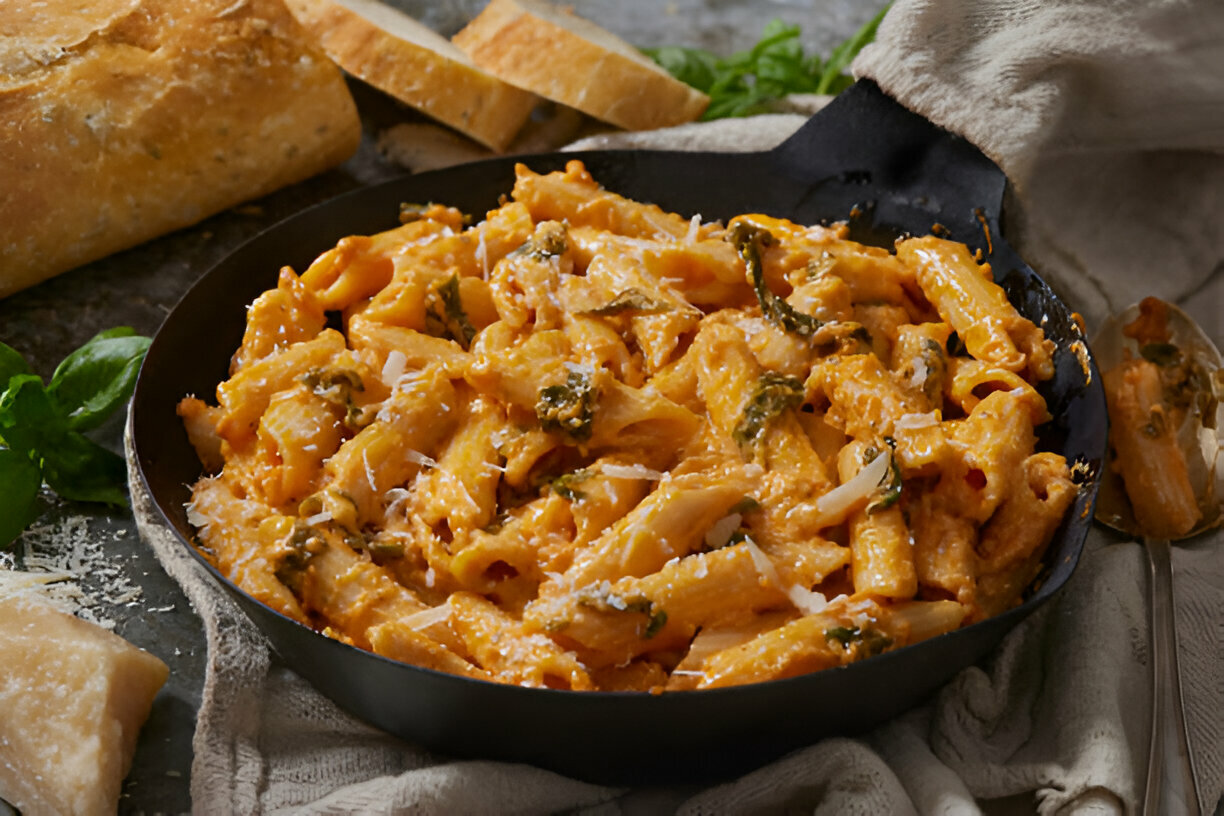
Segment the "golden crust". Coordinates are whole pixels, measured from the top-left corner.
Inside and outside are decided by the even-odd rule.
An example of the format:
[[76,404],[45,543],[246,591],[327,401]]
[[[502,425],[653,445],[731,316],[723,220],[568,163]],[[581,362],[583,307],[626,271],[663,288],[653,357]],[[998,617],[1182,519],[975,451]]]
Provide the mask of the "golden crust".
[[328,0],[288,0],[293,13],[337,64],[361,79],[494,150],[504,150],[527,119],[538,100],[534,95],[504,82],[472,64],[463,53],[444,38],[396,10],[371,2]]
[[710,102],[707,96],[670,75],[614,35],[566,11],[530,0],[492,0],[482,13],[452,39],[476,64],[506,81],[550,99],[578,109],[591,116],[629,130],[646,130],[677,125],[697,119]]
[[306,44],[298,25],[279,0],[197,0],[112,0],[83,13],[65,0],[52,0],[21,21],[0,14],[0,32],[20,28],[21,36],[0,38],[0,174],[6,190],[0,198],[0,297],[77,266],[198,221],[231,206],[301,180],[341,162],[354,152],[360,140],[360,121],[339,69]]

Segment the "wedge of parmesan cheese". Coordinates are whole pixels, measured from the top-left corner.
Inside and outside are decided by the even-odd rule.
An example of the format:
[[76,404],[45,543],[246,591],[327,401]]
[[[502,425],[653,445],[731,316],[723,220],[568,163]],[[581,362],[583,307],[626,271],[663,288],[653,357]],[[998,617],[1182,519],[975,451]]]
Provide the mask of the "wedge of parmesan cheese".
[[0,599],[0,796],[26,814],[52,813],[79,816],[116,813],[122,781],[129,770],[139,731],[150,711],[153,699],[169,675],[165,663],[115,634],[28,596]]

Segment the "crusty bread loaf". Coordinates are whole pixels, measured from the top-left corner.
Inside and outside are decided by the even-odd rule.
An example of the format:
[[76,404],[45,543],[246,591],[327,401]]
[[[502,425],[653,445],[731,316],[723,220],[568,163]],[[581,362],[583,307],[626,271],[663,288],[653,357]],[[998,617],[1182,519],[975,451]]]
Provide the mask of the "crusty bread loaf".
[[0,3],[0,297],[92,260],[200,220],[223,209],[311,176],[348,158],[360,142],[360,124],[341,72],[312,46],[281,0],[47,0],[39,3]]
[[629,44],[602,27],[541,0],[492,0],[486,8],[452,39],[478,65],[502,79],[550,99],[577,108],[591,116],[629,130],[644,130],[681,124],[698,118],[708,105],[708,97],[673,77]]
[[528,117],[538,100],[534,95],[494,77],[474,65],[466,55],[450,41],[392,7],[375,0],[287,0],[292,11],[313,35],[331,58],[345,70],[385,92],[496,151],[504,150]]
[[55,813],[97,816],[116,813],[123,779],[131,765],[141,727],[149,715],[153,699],[169,675],[166,664],[111,632],[53,608],[42,600],[20,597],[0,600],[0,654],[4,655],[0,678],[0,796],[26,814]]

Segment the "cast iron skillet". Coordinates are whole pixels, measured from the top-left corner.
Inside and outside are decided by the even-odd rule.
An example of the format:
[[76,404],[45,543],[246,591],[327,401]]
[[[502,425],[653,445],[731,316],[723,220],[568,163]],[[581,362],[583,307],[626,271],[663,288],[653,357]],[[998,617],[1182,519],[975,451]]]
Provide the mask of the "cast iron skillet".
[[[256,237],[207,273],[170,314],[147,353],[134,398],[134,444],[141,474],[165,520],[268,638],[283,661],[349,712],[383,729],[443,754],[531,763],[582,779],[611,784],[671,783],[714,779],[749,770],[823,736],[863,731],[919,703],[959,671],[985,656],[1005,633],[1062,587],[1075,567],[1091,518],[1106,437],[1106,413],[1099,378],[1068,309],[1004,241],[998,229],[1004,174],[974,147],[901,107],[871,83],[863,80],[810,120],[788,141],[768,153],[734,154],[621,151],[495,159],[409,177],[350,193],[298,214]],[[851,219],[852,237],[889,246],[898,233],[926,234],[934,228],[983,252],[1013,303],[1058,343],[1055,378],[1042,389],[1055,419],[1041,430],[1040,446],[1082,464],[1083,481],[1075,504],[1054,537],[1042,582],[1022,605],[993,619],[853,665],[790,679],[739,687],[658,695],[526,689],[481,682],[400,664],[328,639],[248,598],[197,554],[183,505],[202,469],[174,411],[183,394],[212,395],[242,337],[245,305],[274,283],[282,264],[300,270],[344,235],[369,233],[395,226],[400,202],[443,202],[480,216],[512,188],[514,162],[523,161],[539,173],[557,169],[573,158],[581,158],[596,179],[615,192],[708,220],[756,211],[810,223]]]

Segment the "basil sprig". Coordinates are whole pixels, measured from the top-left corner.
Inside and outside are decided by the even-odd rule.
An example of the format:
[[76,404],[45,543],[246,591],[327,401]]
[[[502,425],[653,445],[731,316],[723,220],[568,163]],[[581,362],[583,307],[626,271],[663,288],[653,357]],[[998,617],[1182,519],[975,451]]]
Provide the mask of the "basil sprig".
[[800,27],[775,18],[766,24],[760,40],[751,49],[723,58],[702,49],[668,46],[642,50],[675,77],[708,95],[711,101],[703,116],[704,120],[751,115],[767,111],[770,102],[795,93],[836,94],[853,83],[853,79],[845,73],[856,55],[875,38],[877,29],[887,10],[888,5],[856,32],[832,50],[827,59],[805,52],[800,41]]
[[97,427],[130,398],[150,338],[136,335],[130,327],[119,327],[101,332],[64,359],[56,369],[49,384],[33,373],[20,353],[0,342],[0,549],[7,547],[38,516],[38,494],[43,481],[63,499],[126,506],[126,468],[122,458],[87,438],[84,433]]

